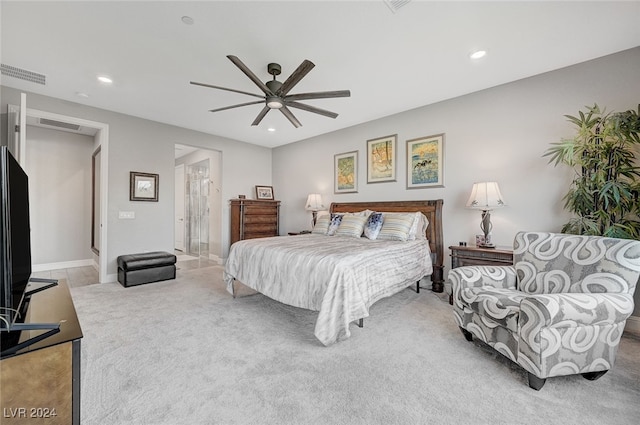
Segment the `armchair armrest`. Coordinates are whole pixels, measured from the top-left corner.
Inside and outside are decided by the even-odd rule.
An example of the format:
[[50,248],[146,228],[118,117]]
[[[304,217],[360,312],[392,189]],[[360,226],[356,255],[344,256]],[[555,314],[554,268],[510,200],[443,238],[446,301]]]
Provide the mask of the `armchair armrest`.
[[553,327],[557,328],[582,326],[615,324],[623,322],[632,314],[634,307],[633,296],[623,293],[562,293],[558,294],[540,294],[527,296],[521,302],[520,328],[526,333],[526,328],[535,327]]
[[451,284],[452,293],[456,293],[456,288],[460,289],[471,287],[491,286],[496,288],[509,289],[516,289],[516,272],[514,266],[465,266],[449,270],[448,278]]
[[451,296],[450,300],[461,309],[463,304],[460,304],[461,292],[466,288],[474,287],[491,286],[495,288],[506,289],[516,289],[517,277],[515,267],[511,266],[464,266],[449,270],[447,290]]

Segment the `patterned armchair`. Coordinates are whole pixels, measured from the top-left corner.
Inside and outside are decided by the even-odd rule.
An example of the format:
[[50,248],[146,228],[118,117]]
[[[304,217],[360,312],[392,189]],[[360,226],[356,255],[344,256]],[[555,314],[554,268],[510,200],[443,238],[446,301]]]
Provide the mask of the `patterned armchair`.
[[613,366],[626,321],[634,309],[633,294],[640,277],[640,241],[588,236],[534,232],[519,232],[514,239],[514,266],[469,266],[453,269],[449,272],[455,320],[469,342],[475,336],[526,370],[530,388],[540,390],[548,377],[579,374],[590,380],[598,379]]

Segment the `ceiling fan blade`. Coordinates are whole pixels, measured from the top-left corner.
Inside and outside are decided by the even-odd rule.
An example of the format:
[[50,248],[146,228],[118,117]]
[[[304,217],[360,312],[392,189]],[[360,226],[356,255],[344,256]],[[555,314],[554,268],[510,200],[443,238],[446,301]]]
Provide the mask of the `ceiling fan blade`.
[[267,95],[274,95],[265,84],[237,57],[232,55],[228,55],[227,57],[248,77]]
[[315,113],[332,118],[336,118],[339,114],[326,110],[322,109],[312,106],[296,102],[287,101],[285,102],[287,106]]
[[253,126],[257,126],[271,109],[267,106],[265,106],[258,115],[251,125]]
[[264,103],[264,100],[259,100],[261,101],[256,101],[239,104],[234,105],[216,109],[209,110],[209,112],[216,112],[235,108],[257,104]]
[[278,96],[283,96],[287,94],[303,77],[315,67],[315,64],[308,60],[304,60],[300,66],[289,76],[278,91]]
[[285,117],[297,128],[301,127],[302,125],[286,106],[281,106],[280,110]]
[[212,88],[222,90],[238,93],[239,93],[252,96],[262,98],[264,99],[264,95],[259,95],[252,93],[247,92],[228,88],[202,83],[191,81],[190,84],[195,85]]
[[350,97],[350,90],[340,90],[338,91],[328,91],[322,92],[302,93],[285,96],[285,100],[297,100],[316,99],[329,98],[346,97]]

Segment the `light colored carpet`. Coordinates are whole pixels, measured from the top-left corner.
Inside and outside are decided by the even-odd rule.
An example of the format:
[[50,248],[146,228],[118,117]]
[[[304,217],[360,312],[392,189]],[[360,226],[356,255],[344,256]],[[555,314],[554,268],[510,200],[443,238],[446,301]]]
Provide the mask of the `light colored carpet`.
[[577,376],[551,378],[539,393],[527,387],[525,372],[484,345],[466,341],[455,324],[446,298],[426,290],[417,295],[411,288],[375,304],[363,330],[352,325],[352,338],[324,348],[313,336],[316,313],[283,305],[259,294],[251,295],[247,289],[235,300],[224,290],[221,267],[179,271],[177,279],[124,289],[117,283],[71,288],[83,332],[81,405],[83,425],[152,424],[459,424],[637,424],[640,411],[640,340],[624,337],[615,368],[594,383]]

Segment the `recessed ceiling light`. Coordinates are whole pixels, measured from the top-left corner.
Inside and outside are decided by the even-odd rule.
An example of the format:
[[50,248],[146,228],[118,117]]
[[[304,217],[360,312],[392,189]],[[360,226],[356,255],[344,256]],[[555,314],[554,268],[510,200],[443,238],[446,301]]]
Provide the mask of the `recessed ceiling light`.
[[478,50],[471,53],[470,56],[471,59],[479,59],[485,56],[488,53],[484,50]]
[[188,25],[192,25],[194,24],[194,20],[192,17],[188,16],[182,16],[182,18],[181,19],[184,24]]
[[266,130],[270,132],[275,132],[276,130],[275,128],[271,127],[270,127]]
[[85,98],[89,98],[89,95],[87,93],[81,92],[76,92],[76,95],[79,97]]
[[107,84],[109,84],[113,83],[113,80],[107,76],[101,75],[96,78],[101,82]]

